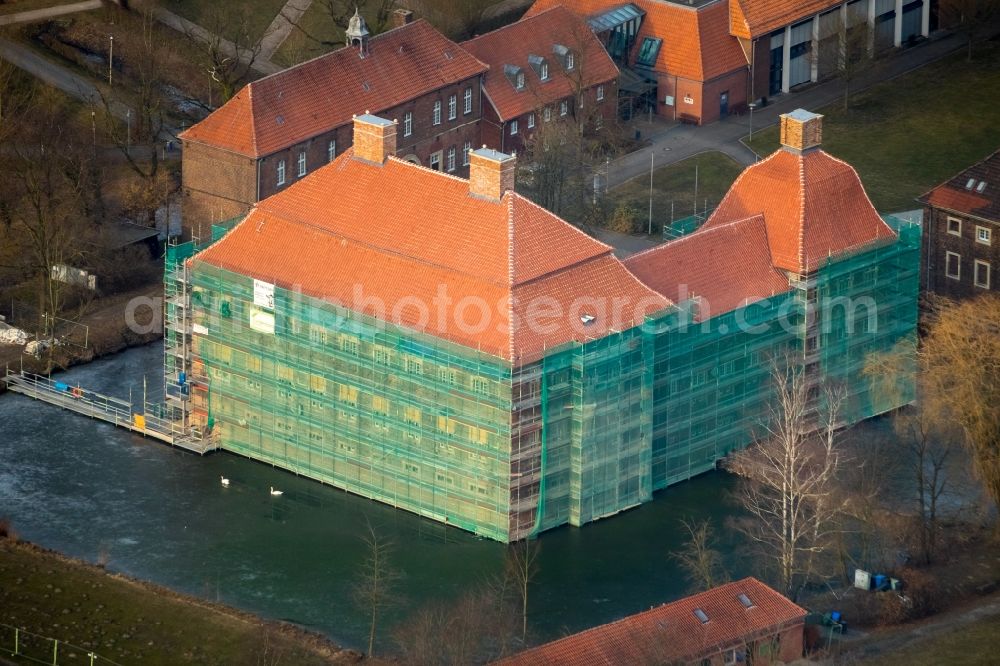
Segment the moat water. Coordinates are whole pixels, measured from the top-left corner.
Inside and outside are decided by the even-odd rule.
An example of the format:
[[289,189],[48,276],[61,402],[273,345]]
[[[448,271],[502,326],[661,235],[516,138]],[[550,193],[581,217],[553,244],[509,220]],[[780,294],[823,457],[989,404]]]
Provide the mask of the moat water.
[[[501,570],[504,546],[229,453],[213,453],[203,458],[10,392],[0,397],[0,516],[8,515],[23,539],[92,562],[103,552],[111,559],[108,568],[275,619],[287,620],[323,633],[348,647],[361,647],[367,636],[363,614],[351,604],[351,579],[365,556],[361,536],[369,523],[396,544],[394,563],[404,574],[399,590],[405,602],[387,621],[388,625],[425,603],[456,598]],[[726,474],[711,473],[658,493],[653,502],[582,528],[563,527],[540,536],[539,572],[531,590],[529,623],[537,640],[547,640],[621,617],[682,596],[689,585],[670,554],[685,542],[679,520],[708,518],[714,523],[733,575],[747,574],[737,538],[725,530],[724,519],[734,509],[726,498],[734,483]],[[154,386],[161,366],[162,347],[151,344],[62,373],[60,379],[115,396],[141,395],[144,374]],[[271,498],[270,485],[285,491],[282,497]],[[389,625],[379,642],[390,648]],[[228,489],[220,485],[221,474],[232,480]]]

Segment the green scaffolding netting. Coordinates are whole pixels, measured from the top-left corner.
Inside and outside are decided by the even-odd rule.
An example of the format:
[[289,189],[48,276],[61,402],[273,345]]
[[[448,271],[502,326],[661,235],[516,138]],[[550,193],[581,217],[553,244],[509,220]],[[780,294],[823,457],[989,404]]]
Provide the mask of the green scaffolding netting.
[[190,319],[167,333],[187,353],[165,361],[167,374],[185,372],[192,378],[190,402],[193,421],[214,429],[221,447],[497,540],[510,541],[567,523],[578,526],[649,500],[654,491],[713,468],[720,457],[755,440],[772,399],[771,362],[789,358],[818,380],[844,384],[850,399],[841,419],[848,424],[912,400],[912,382],[904,380],[896,391],[876,392],[864,370],[867,358],[915,335],[920,228],[889,218],[900,235],[897,241],[847,257],[832,258],[813,273],[791,279],[789,290],[718,316],[708,316],[697,301],[686,301],[633,329],[549,350],[541,360],[520,365],[374,319],[277,286],[270,305],[255,299],[254,280],[195,260],[183,285],[169,276],[200,248],[197,242],[171,249],[167,263],[167,319],[171,319],[171,295],[186,290]]

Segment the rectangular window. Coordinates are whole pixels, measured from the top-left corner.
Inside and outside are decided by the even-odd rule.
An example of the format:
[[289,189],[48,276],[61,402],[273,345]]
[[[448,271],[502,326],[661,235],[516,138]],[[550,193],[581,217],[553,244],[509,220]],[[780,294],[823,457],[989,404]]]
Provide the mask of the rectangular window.
[[452,120],[456,119],[457,115],[457,95],[450,95],[448,103],[448,119]]
[[464,96],[464,113],[467,114],[472,113],[473,92],[471,87],[467,87],[465,91]]
[[403,131],[403,135],[408,136],[412,135],[413,123],[413,116],[412,112],[407,112],[404,114]]
[[372,410],[377,413],[385,415],[388,414],[388,402],[386,398],[379,396],[373,396],[372,401]]
[[961,221],[959,218],[949,217],[947,219],[947,233],[952,235],[961,236]]
[[487,380],[478,377],[473,379],[473,391],[479,394],[485,395],[489,394],[490,390],[489,383]]
[[975,260],[974,267],[974,286],[986,289],[990,289],[990,272],[991,266],[988,262],[980,260]]
[[530,113],[528,117],[528,128],[530,129],[535,127],[535,115],[534,113]]
[[422,372],[422,365],[420,360],[411,358],[407,358],[405,364],[405,368],[408,373],[418,374]]
[[414,407],[408,407],[410,406],[404,408],[404,420],[407,424],[419,426],[421,423],[421,415],[420,410]]
[[596,97],[597,101],[602,101],[605,96],[605,89],[603,85],[598,85],[596,93]]
[[390,365],[390,354],[388,350],[384,348],[380,347],[375,347],[373,352],[373,356],[375,363],[382,365]]
[[566,116],[568,113],[568,102],[564,100],[564,101],[560,102],[560,116]]
[[439,380],[444,383],[450,384],[454,384],[456,380],[456,372],[448,368],[439,368]]
[[646,37],[643,41],[636,59],[636,65],[646,67],[653,67],[655,63],[662,44],[662,39]]
[[543,61],[540,66],[540,77],[542,81],[548,80],[549,76],[548,63]]
[[333,160],[336,156],[336,141],[331,139],[328,143],[328,162]]
[[946,252],[946,276],[952,279],[960,280],[961,272],[961,258],[959,254],[952,252]]
[[518,133],[518,121],[516,120],[512,120],[510,124],[510,132],[511,136],[517,135]]
[[358,389],[354,387],[348,386],[341,384],[338,389],[338,398],[340,401],[353,406],[357,406]]
[[306,175],[307,171],[306,160],[306,151],[301,151],[298,156],[298,177],[302,177]]
[[549,107],[545,107],[543,111],[543,120],[548,123],[551,119],[551,108]]
[[429,167],[433,170],[440,171],[441,153],[440,151],[431,155],[429,159]]
[[986,227],[978,226],[976,228],[976,241],[983,244],[987,245],[991,245],[991,229]]
[[433,116],[432,121],[433,125],[437,125],[441,124],[441,120],[442,104],[440,100],[439,100],[434,103],[433,112]]
[[285,160],[279,160],[277,164],[276,170],[277,180],[277,185],[281,186],[281,185],[285,184],[285,168],[286,170]]
[[448,149],[446,160],[446,169],[449,173],[455,171],[456,165],[456,147],[452,147]]
[[464,145],[463,150],[463,154],[462,165],[467,167],[470,163],[470,154],[472,146],[471,142],[466,141]]
[[573,70],[575,65],[575,58],[573,52],[568,52],[565,59],[566,65],[566,70]]

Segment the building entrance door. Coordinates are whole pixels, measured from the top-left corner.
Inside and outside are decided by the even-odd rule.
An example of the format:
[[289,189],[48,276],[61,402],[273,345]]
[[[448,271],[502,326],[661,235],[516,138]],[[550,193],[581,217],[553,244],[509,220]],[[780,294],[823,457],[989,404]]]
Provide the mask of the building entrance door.
[[771,50],[769,88],[769,94],[773,96],[781,92],[782,88],[783,66],[783,47],[779,47]]
[[724,118],[728,116],[729,108],[728,91],[723,91],[725,92],[720,93],[720,111],[719,113],[720,119]]

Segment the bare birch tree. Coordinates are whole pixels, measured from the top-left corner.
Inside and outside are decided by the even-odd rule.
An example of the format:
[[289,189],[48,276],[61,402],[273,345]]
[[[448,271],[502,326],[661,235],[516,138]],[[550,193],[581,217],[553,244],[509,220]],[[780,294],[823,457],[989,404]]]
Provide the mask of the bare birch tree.
[[802,586],[816,575],[820,557],[830,548],[842,505],[833,489],[843,460],[836,446],[837,423],[844,396],[843,391],[826,388],[821,392],[820,406],[815,406],[809,381],[798,366],[779,368],[776,363],[772,371],[774,397],[761,438],[756,444],[731,456],[726,462],[727,469],[741,477],[738,498],[747,518],[736,521],[737,528],[757,546],[783,592],[794,599]]
[[520,607],[521,623],[521,641],[525,641],[527,633],[527,623],[530,588],[539,571],[538,558],[540,547],[536,539],[525,538],[508,546],[506,555],[505,566],[506,577],[510,580],[516,590]]
[[368,532],[363,539],[367,554],[358,572],[358,576],[353,588],[353,595],[356,605],[369,616],[369,632],[367,657],[373,656],[378,624],[384,611],[396,603],[397,588],[402,575],[392,564],[392,555],[394,548],[391,542],[380,536],[372,525],[368,523]]
[[967,61],[971,62],[973,58],[973,51],[975,42],[982,38],[989,36],[996,20],[1000,15],[1000,0],[941,0],[939,9],[942,25],[951,28],[965,37],[967,44]]
[[671,555],[685,572],[694,592],[706,591],[728,581],[728,576],[723,565],[721,553],[715,548],[715,538],[710,522],[706,520],[697,521],[682,519],[680,523],[688,535],[688,540],[682,548]]

